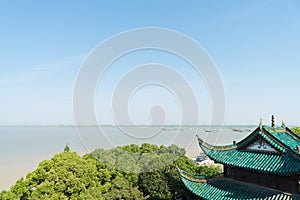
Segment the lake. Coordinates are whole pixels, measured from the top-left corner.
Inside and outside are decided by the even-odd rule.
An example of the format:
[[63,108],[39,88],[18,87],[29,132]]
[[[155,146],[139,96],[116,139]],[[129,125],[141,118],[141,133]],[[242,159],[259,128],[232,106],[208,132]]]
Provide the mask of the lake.
[[[219,132],[220,127],[196,126],[168,126],[162,127],[156,126],[146,127],[124,126],[82,126],[78,127],[74,126],[0,126],[0,190],[7,189],[18,179],[27,173],[35,169],[40,161],[51,158],[55,154],[63,151],[64,147],[67,143],[71,149],[81,155],[85,154],[99,147],[107,149],[117,146],[129,144],[141,144],[146,142],[155,144],[168,146],[172,144],[176,144],[181,147],[185,148],[187,152],[186,155],[192,158],[201,152],[195,136],[197,134],[202,138],[209,143],[218,145],[231,144],[233,140],[239,141],[250,133],[249,128],[254,129],[254,126],[226,126]],[[242,132],[233,131],[232,128],[241,130]]]

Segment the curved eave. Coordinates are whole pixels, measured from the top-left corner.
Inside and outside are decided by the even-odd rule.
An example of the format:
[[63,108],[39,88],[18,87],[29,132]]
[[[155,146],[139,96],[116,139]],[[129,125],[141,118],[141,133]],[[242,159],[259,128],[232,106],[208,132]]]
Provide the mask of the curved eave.
[[298,195],[291,194],[259,186],[245,183],[231,179],[222,177],[217,178],[213,179],[209,179],[202,177],[199,178],[190,174],[189,174],[182,170],[178,169],[179,173],[180,173],[180,177],[185,186],[193,193],[198,196],[208,200],[222,199],[226,198],[227,199],[267,199],[288,200],[299,199]]
[[[253,142],[259,136],[263,138],[264,140],[281,153],[287,153],[292,154],[297,157],[300,158],[300,154],[294,149],[293,149],[288,145],[273,135],[271,128],[266,126],[262,126],[261,128],[259,127],[257,128],[251,133],[243,139],[237,143],[236,142],[237,148],[238,149],[242,149]],[[274,131],[276,132],[280,132],[285,133],[289,135],[293,138],[299,140],[300,138],[300,137],[291,131],[288,127],[284,127],[285,128],[278,128]]]
[[223,177],[223,173],[218,174],[211,176],[198,176],[192,175],[189,173],[188,173],[185,171],[178,168],[179,169],[177,169],[179,173],[181,178],[184,178],[189,180],[190,181],[196,182],[199,183],[204,183],[214,180],[218,178],[222,178]]
[[[259,127],[246,137],[235,145],[219,146],[215,146],[207,143],[197,136],[198,138],[199,146],[208,157],[218,163],[229,166],[265,173],[288,175],[300,174],[300,155],[287,146],[288,142],[279,140],[281,139],[278,136],[272,132],[270,132],[268,127],[262,126],[261,128]],[[248,150],[245,148],[257,139],[260,137],[266,141],[271,146],[279,152],[272,152],[253,150]],[[280,128],[281,134],[287,134],[291,135],[295,140],[299,137],[293,135],[292,131],[286,127]]]
[[[197,135],[199,144],[203,151],[218,150],[225,150],[238,149],[242,149],[253,142],[256,138],[260,136],[261,137],[265,140],[273,147],[281,153],[285,154],[286,153],[293,155],[294,157],[299,159],[300,161],[300,152],[298,152],[297,145],[300,146],[300,143],[293,144],[297,140],[300,141],[300,136],[296,134],[290,129],[287,127],[278,127],[273,130],[272,127],[269,127],[264,125],[264,126],[256,128],[255,130],[243,139],[235,144],[236,145],[216,146],[212,145],[205,142],[200,138]],[[278,133],[282,133],[282,134],[287,136],[292,138],[288,138],[290,139],[278,137]],[[286,139],[288,141],[283,141]],[[277,135],[275,134],[273,133],[277,133]],[[291,141],[291,140],[295,140],[295,141]]]
[[[238,149],[237,147],[233,145],[220,147],[211,145],[198,138],[199,144],[204,153],[211,159],[218,163],[229,166],[238,168],[260,172],[265,173],[275,174],[290,175],[300,174],[300,160],[296,157],[292,155],[287,153],[281,154],[270,152],[263,152],[243,150]],[[284,149],[277,147],[281,152],[285,152]],[[272,140],[267,142],[273,142]]]
[[224,150],[229,150],[236,149],[237,147],[237,145],[231,145],[217,146],[209,144],[205,142],[197,135],[198,141],[199,144],[202,150],[206,153],[206,151],[215,150],[213,151]]
[[274,154],[268,153],[257,152],[247,151],[230,150],[216,151],[209,149],[205,149],[205,147],[202,147],[208,157],[216,162],[221,164],[238,168],[250,170],[258,172],[275,174],[290,175],[300,174],[300,164],[299,160],[289,155]]

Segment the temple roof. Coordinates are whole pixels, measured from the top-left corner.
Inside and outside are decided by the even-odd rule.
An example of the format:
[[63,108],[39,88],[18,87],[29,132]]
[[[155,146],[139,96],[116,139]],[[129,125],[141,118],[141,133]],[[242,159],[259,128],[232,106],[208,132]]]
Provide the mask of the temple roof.
[[199,144],[203,151],[213,160],[219,163],[227,165],[256,171],[277,174],[300,174],[300,137],[284,125],[280,127],[271,127],[261,125],[248,136],[240,142],[225,146],[217,146],[211,145],[205,142],[200,138],[198,138]]
[[225,199],[231,199],[242,200],[246,199],[250,200],[251,199],[262,200],[266,199],[275,200],[287,200],[300,199],[300,195],[291,194],[259,186],[238,181],[220,176],[212,177],[203,177],[195,176],[191,175],[184,171],[179,169],[181,179],[187,188],[191,191],[198,196],[208,200]]

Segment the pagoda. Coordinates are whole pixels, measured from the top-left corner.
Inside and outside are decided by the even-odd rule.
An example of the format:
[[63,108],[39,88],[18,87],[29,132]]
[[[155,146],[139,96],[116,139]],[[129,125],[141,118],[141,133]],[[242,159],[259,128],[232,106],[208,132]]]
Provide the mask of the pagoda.
[[224,166],[224,170],[222,174],[209,177],[199,176],[195,176],[179,169],[180,178],[188,189],[201,198],[210,200],[233,199],[265,199],[288,200],[300,200],[300,137],[286,126],[283,121],[281,126],[275,126],[274,115],[272,118],[272,122],[271,126],[262,125],[262,119],[260,125],[250,134],[245,138],[239,142],[233,141],[232,145],[220,146],[215,146],[207,143],[198,137],[199,144],[204,153],[211,159]]

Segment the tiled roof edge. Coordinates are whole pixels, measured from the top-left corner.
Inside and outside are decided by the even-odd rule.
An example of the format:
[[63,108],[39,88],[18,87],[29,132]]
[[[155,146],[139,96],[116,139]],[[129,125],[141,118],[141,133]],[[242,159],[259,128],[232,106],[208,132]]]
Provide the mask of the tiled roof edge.
[[191,181],[198,182],[202,183],[207,182],[218,179],[218,178],[222,178],[224,177],[223,173],[218,174],[210,176],[199,176],[193,175],[179,168],[176,170],[178,170],[180,177],[186,178],[187,179]]
[[[233,144],[229,145],[219,146],[212,145],[203,141],[198,135],[196,135],[200,146],[202,150],[206,152],[208,150],[229,150],[238,148],[236,147],[238,146]],[[204,148],[201,147],[205,147],[207,150],[202,149]]]

